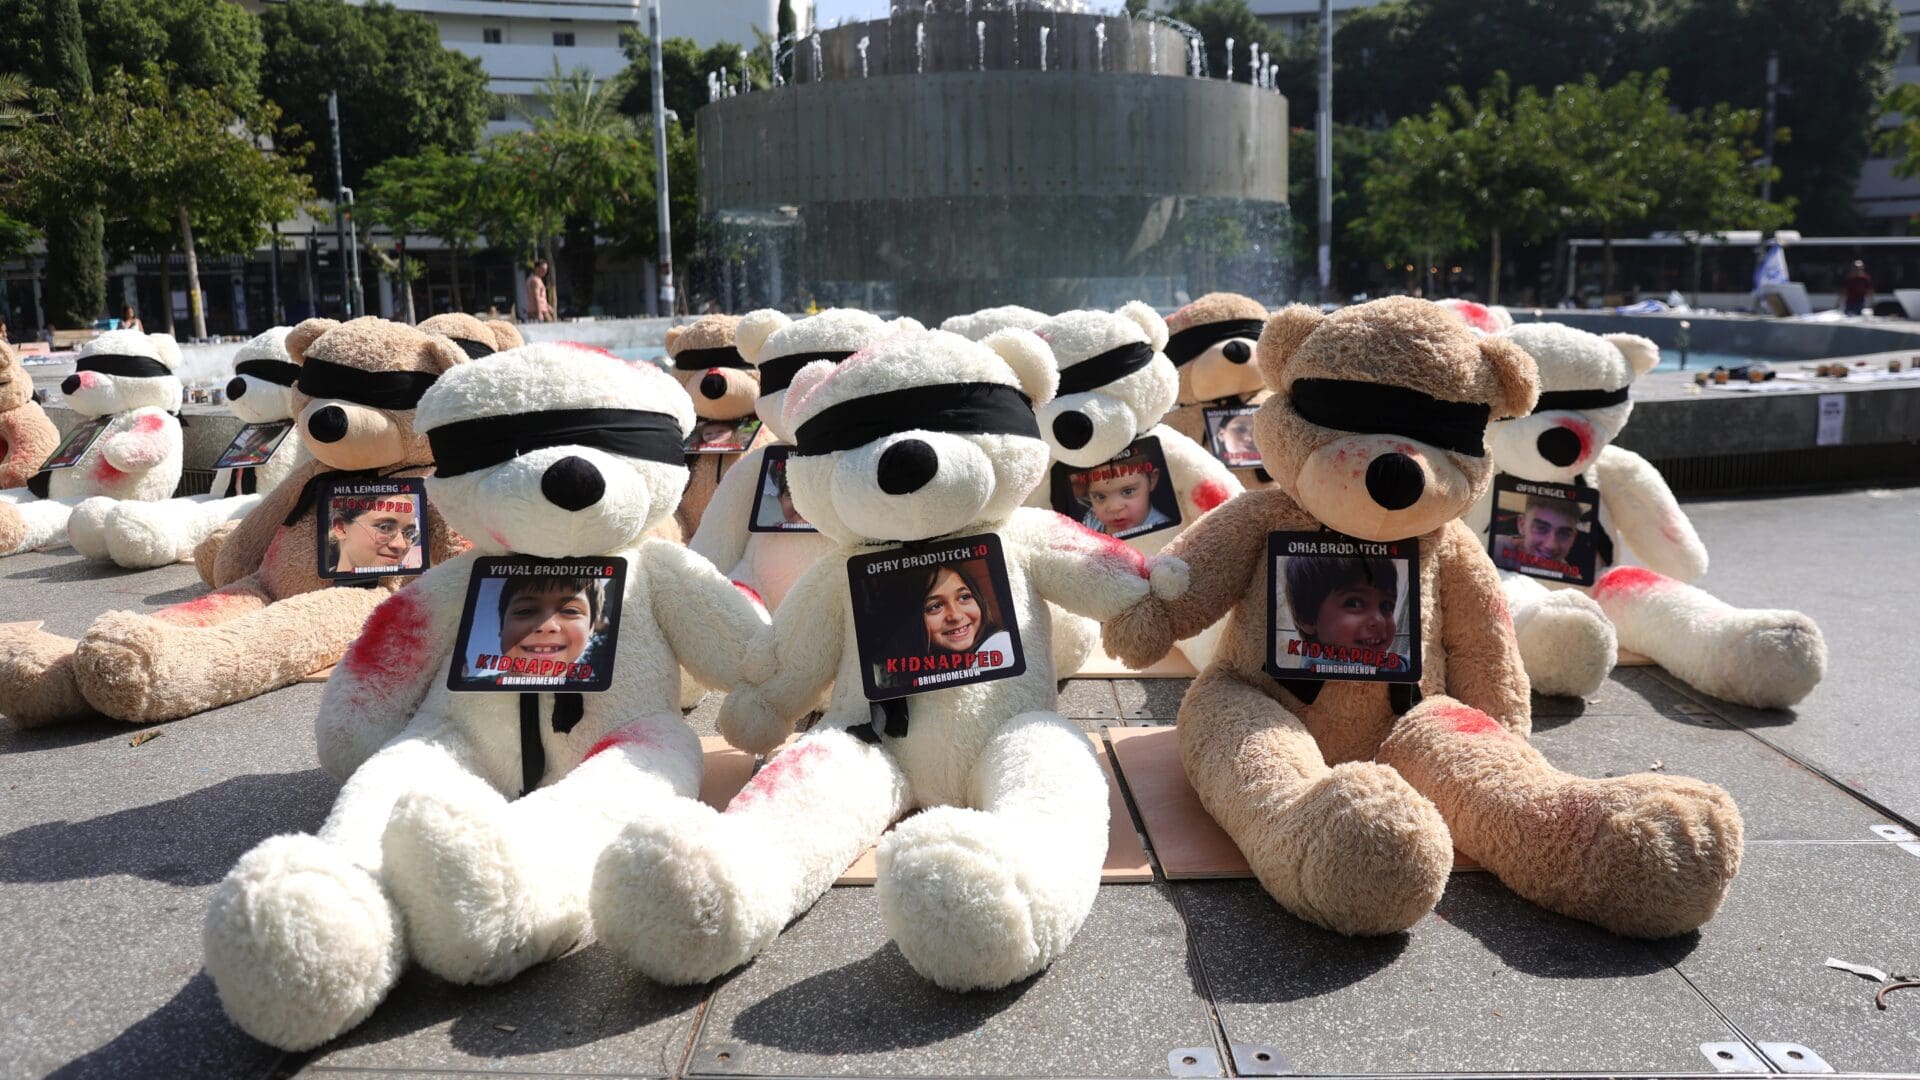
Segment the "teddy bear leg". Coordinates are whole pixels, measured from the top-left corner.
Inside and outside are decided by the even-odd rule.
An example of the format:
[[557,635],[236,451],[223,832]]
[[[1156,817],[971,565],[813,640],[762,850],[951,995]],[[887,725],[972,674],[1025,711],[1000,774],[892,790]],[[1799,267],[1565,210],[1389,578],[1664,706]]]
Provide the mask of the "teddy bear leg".
[[1106,782],[1082,731],[1053,712],[1030,712],[1010,718],[988,743],[971,771],[972,808],[943,805],[909,817],[883,839],[878,850],[876,892],[891,936],[915,971],[945,989],[963,991],[999,988],[1044,970],[1066,950],[1093,905],[1107,848],[1108,798]]
[[590,891],[591,918],[596,936],[650,978],[673,985],[708,981],[752,959],[793,918],[806,910],[909,804],[907,780],[889,754],[837,728],[817,728],[773,757],[720,813],[692,799],[661,803],[623,830],[597,862]]
[[448,785],[470,774],[448,747],[405,735],[374,755],[347,781],[318,836],[295,834],[270,837],[245,855],[216,888],[203,924],[204,963],[229,1017],[256,1039],[293,1052],[315,1047],[353,1028],[370,1014],[402,974],[407,960],[405,922],[382,882],[382,834],[395,802],[408,791]]
[[[75,650],[75,663],[82,694],[105,715],[132,722],[171,720],[235,702],[282,687],[339,660],[379,601],[390,595],[386,589],[328,588],[287,598],[262,608],[206,626],[180,625],[178,618],[158,618],[126,612],[108,612],[97,618]],[[222,590],[190,604],[242,594]]]
[[71,503],[53,499],[42,499],[13,504],[0,505],[0,556],[60,546],[67,542],[67,525],[72,509]]
[[477,777],[464,776],[459,784],[411,792],[397,802],[384,839],[386,878],[407,921],[409,949],[424,968],[452,982],[485,984],[506,981],[532,965],[557,956],[586,935],[589,925],[588,896],[596,859],[625,825],[660,803],[697,797],[703,757],[698,739],[678,715],[663,714],[639,719],[597,743],[581,764],[557,781],[512,801]]
[[1531,744],[1481,712],[1447,697],[1428,699],[1401,718],[1381,748],[1377,759],[1394,767],[1439,807],[1460,850],[1486,866],[1514,891],[1545,908],[1633,937],[1660,938],[1695,930],[1716,912],[1741,861],[1742,823],[1736,806],[1720,787],[1684,777],[1649,773],[1599,780],[1574,777],[1553,768]]
[[124,501],[106,522],[106,555],[118,566],[139,569],[167,565],[191,557],[195,547],[223,522],[242,516],[263,498],[259,494],[225,498],[206,495],[156,502]]
[[1097,622],[1049,604],[1051,620],[1051,654],[1054,676],[1058,680],[1067,679],[1077,674],[1091,657],[1099,642],[1100,627]]
[[1226,620],[1223,618],[1195,635],[1177,642],[1176,646],[1196,671],[1204,671],[1212,662],[1224,633]]
[[82,500],[72,508],[67,524],[69,544],[82,556],[92,561],[108,561],[106,532],[107,522],[121,501],[107,496],[95,496]]
[[72,664],[75,641],[36,629],[14,628],[0,628],[0,712],[22,727],[39,727],[88,715],[93,711],[80,693]]
[[1552,589],[1526,574],[1501,573],[1501,585],[1510,609],[1523,665],[1534,690],[1542,695],[1586,698],[1596,694],[1615,665],[1618,648],[1614,629],[1597,603],[1577,589]]
[[217,586],[216,569],[219,554],[226,541],[241,523],[237,520],[220,523],[211,531],[208,536],[195,546],[191,558],[197,573],[203,583],[211,588]]
[[1348,762],[1329,768],[1315,739],[1301,721],[1259,687],[1217,667],[1197,677],[1179,708],[1178,727],[1186,773],[1210,814],[1234,840],[1264,888],[1288,911],[1317,924],[1350,935],[1386,935],[1411,927],[1436,904],[1452,866],[1451,838],[1438,810],[1393,768],[1375,762]]
[[0,490],[0,504],[16,504],[34,500],[36,498],[28,488],[23,486]]
[[1824,639],[1813,619],[1794,611],[1734,608],[1701,589],[1638,567],[1621,567],[1610,572],[1597,583],[1592,594],[1616,626],[1622,645],[1649,657],[1693,687],[1720,699],[1756,708],[1787,708],[1803,700],[1824,677],[1828,655]]

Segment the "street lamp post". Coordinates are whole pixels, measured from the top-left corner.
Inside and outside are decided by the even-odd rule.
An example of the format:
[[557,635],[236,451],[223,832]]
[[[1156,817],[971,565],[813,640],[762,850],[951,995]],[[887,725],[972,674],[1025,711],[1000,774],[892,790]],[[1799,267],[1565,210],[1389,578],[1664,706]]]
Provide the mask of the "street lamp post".
[[674,313],[675,293],[671,252],[668,159],[666,139],[666,106],[664,92],[659,0],[649,0],[649,25],[653,137],[656,160],[656,171],[659,295],[663,315],[670,316]]
[[1332,121],[1331,117],[1333,20],[1331,0],[1319,0],[1319,88],[1316,121],[1316,178],[1318,194],[1318,241],[1317,260],[1319,292],[1322,302],[1331,300],[1331,245]]
[[348,255],[347,190],[344,184],[337,91],[331,89],[328,96],[328,114],[331,126],[332,152],[336,183],[335,217],[340,259],[342,302],[346,317],[350,320],[356,314],[352,282],[348,265]]

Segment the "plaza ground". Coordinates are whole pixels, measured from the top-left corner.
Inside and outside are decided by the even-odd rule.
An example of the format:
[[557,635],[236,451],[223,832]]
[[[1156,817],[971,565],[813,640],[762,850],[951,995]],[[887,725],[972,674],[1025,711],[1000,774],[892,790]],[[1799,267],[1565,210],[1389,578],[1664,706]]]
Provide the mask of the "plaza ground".
[[[1841,1073],[1920,1073],[1920,990],[1893,993],[1879,1012],[1870,981],[1822,966],[1832,956],[1904,974],[1920,972],[1920,845],[1902,846],[1897,829],[1920,833],[1920,487],[1687,505],[1714,558],[1704,585],[1735,604],[1800,608],[1820,622],[1833,653],[1828,680],[1795,712],[1757,712],[1702,697],[1655,668],[1620,669],[1592,702],[1535,699],[1535,740],[1558,766],[1596,777],[1657,768],[1725,785],[1746,816],[1746,860],[1721,915],[1697,934],[1653,945],[1620,938],[1526,905],[1485,873],[1456,873],[1437,910],[1403,936],[1347,940],[1289,917],[1250,881],[1106,885],[1069,955],[1043,975],[998,993],[951,996],[918,979],[886,939],[871,888],[835,888],[747,968],[703,988],[659,988],[591,944],[498,988],[455,987],[414,970],[362,1027],[309,1055],[282,1055],[229,1024],[201,967],[200,918],[214,885],[241,854],[267,835],[318,827],[337,789],[316,767],[311,724],[322,688],[307,684],[169,725],[137,747],[130,726],[104,720],[39,731],[0,728],[0,1076],[280,1076],[293,1074],[988,1077],[1487,1074],[1718,1075],[1706,1043],[1732,1044],[1718,1065],[1758,1073],[1806,1070],[1811,1059],[1769,1044],[1801,1044]],[[42,618],[53,633],[78,634],[104,608],[153,609],[202,591],[190,566],[135,574],[87,563],[65,550],[0,560],[0,622]],[[1075,680],[1060,705],[1086,729],[1173,722],[1183,682]],[[709,734],[719,699],[710,695],[691,719]]]

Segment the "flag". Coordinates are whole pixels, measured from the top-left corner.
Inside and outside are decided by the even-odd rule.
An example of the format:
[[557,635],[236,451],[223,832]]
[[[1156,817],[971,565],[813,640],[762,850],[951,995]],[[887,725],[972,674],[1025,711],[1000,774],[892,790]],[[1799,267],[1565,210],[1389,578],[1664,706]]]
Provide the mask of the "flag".
[[1790,279],[1783,249],[1777,241],[1769,241],[1767,248],[1756,267],[1753,280],[1753,291],[1757,293],[1762,291],[1768,286],[1786,284]]

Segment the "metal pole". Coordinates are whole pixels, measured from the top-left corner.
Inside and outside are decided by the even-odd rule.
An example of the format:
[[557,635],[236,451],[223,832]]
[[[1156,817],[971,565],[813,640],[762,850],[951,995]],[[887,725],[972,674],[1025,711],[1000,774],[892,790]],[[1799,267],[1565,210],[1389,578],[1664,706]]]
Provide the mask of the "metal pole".
[[669,206],[669,183],[666,126],[667,105],[664,98],[659,0],[648,0],[653,136],[656,162],[659,298],[662,308],[661,314],[670,316],[674,313],[675,295],[671,250],[671,230]]
[[272,225],[272,256],[269,269],[269,283],[270,289],[268,322],[272,327],[283,324],[279,279],[281,256],[281,242],[279,222],[275,221]]
[[336,228],[339,251],[343,309],[347,319],[354,318],[355,312],[352,284],[348,263],[347,212],[341,148],[337,91],[330,90],[328,100],[328,114],[331,126],[333,160],[336,182]]
[[[1776,119],[1776,99],[1778,90],[1779,64],[1777,51],[1770,51],[1767,57],[1764,132],[1764,159],[1769,171],[1773,166]],[[1761,197],[1763,201],[1770,201],[1771,176],[1762,180]]]
[[352,312],[364,314],[366,310],[358,255],[357,234],[352,227],[352,216],[354,204],[354,193],[352,188],[341,188],[345,200],[344,219],[346,226],[346,236],[352,241],[347,252],[350,269]]
[[1316,120],[1316,177],[1318,193],[1318,276],[1319,294],[1322,302],[1330,300],[1332,291],[1331,264],[1332,217],[1331,212],[1332,158],[1332,113],[1331,109],[1333,20],[1331,0],[1319,0],[1320,59],[1318,105]]

